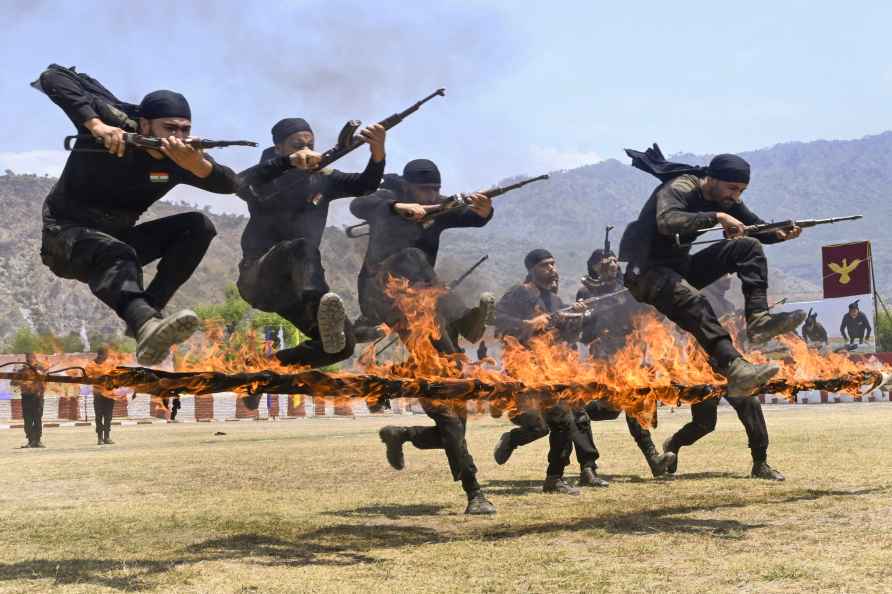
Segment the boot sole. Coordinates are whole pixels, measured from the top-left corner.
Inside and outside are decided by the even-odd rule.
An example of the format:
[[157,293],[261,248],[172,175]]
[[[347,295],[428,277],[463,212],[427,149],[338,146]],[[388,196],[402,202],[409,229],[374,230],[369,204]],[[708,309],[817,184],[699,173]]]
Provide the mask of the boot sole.
[[804,322],[807,316],[806,312],[801,312],[801,314],[789,318],[786,324],[768,333],[760,333],[756,332],[751,335],[748,332],[748,339],[754,343],[763,343],[781,335],[793,332]]
[[185,310],[164,319],[153,334],[147,338],[144,345],[137,350],[137,363],[148,366],[161,363],[169,354],[171,347],[188,339],[200,327],[200,320],[196,314],[190,310]]
[[757,387],[764,385],[779,372],[779,367],[770,363],[769,365],[764,365],[764,369],[757,374],[754,378],[746,383],[732,386],[729,381],[726,395],[733,397],[750,396]]
[[346,313],[343,302],[339,296],[334,293],[327,293],[321,298],[317,315],[317,321],[323,349],[327,354],[335,354],[344,350],[346,346],[346,337],[344,329],[346,318]]

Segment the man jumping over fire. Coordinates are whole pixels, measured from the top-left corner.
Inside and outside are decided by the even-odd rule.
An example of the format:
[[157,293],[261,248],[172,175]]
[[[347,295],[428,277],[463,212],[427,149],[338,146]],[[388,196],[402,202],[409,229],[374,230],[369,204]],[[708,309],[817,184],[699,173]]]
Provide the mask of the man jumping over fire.
[[[406,164],[402,176],[386,176],[382,189],[375,193],[357,198],[350,204],[351,213],[369,222],[370,236],[366,256],[358,281],[362,320],[356,324],[368,335],[370,328],[384,322],[404,337],[408,335],[404,317],[387,294],[386,285],[390,277],[406,279],[414,286],[438,286],[440,282],[434,270],[438,253],[441,233],[448,228],[483,227],[493,217],[492,199],[482,194],[471,194],[469,205],[433,219],[429,216],[444,198],[440,195],[441,176],[437,166],[428,159],[417,159]],[[380,438],[386,445],[388,462],[397,470],[404,468],[403,443],[410,442],[420,449],[441,449],[445,451],[454,481],[460,481],[468,499],[466,514],[493,514],[496,508],[486,498],[476,478],[477,469],[465,441],[467,412],[464,406],[421,399],[422,407],[436,425],[409,427],[388,426],[381,429]],[[458,345],[459,336],[476,343],[482,337],[487,319],[492,315],[494,300],[491,294],[483,294],[477,307],[467,308],[455,294],[447,292],[438,300],[437,309],[441,333],[434,345],[439,352],[448,355],[462,352]]]
[[[633,166],[656,176],[662,181],[644,205],[637,219],[626,228],[620,247],[620,260],[627,262],[624,283],[636,299],[652,305],[695,338],[708,355],[713,369],[728,380],[727,397],[748,399],[756,388],[768,382],[780,369],[774,364],[752,364],[738,351],[701,290],[726,274],[736,273],[742,282],[748,339],[757,343],[794,330],[806,319],[805,311],[770,313],[767,298],[767,262],[762,245],[790,240],[799,236],[800,228],[773,230],[757,237],[746,236],[745,226],[764,223],[740,200],[750,181],[750,166],[742,157],[730,154],[717,155],[706,168],[667,162],[656,146],[644,152],[626,151],[633,159]],[[706,229],[719,224],[727,237],[692,255],[691,242]],[[681,447],[691,444],[702,435],[683,430],[664,443],[664,450],[677,454]],[[754,460],[753,477],[783,480],[764,460]],[[757,407],[748,407],[749,414],[762,413]]]

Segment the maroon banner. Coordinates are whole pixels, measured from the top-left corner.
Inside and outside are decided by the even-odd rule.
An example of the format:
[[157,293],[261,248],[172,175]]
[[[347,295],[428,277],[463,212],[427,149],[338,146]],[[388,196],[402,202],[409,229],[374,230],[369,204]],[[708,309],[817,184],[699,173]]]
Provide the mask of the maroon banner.
[[872,293],[871,278],[871,249],[870,242],[862,242],[822,246],[822,260],[823,294],[825,299],[867,294]]

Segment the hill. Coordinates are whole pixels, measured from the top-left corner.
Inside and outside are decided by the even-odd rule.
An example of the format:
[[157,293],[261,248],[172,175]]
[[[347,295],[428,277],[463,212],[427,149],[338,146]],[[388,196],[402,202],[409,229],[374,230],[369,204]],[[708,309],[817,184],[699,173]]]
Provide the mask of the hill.
[[[862,221],[806,231],[797,242],[768,249],[773,293],[797,299],[820,297],[820,245],[841,241],[868,239],[872,240],[878,284],[886,294],[892,286],[892,245],[885,228],[892,212],[885,193],[892,183],[892,131],[856,140],[782,144],[742,154],[753,164],[753,180],[745,196],[747,203],[765,219],[818,218],[857,213],[866,215]],[[496,218],[484,230],[455,230],[445,233],[439,269],[443,279],[452,280],[483,254],[490,254],[490,260],[461,287],[468,296],[481,290],[503,291],[524,276],[522,257],[530,248],[547,247],[557,255],[562,273],[562,295],[573,295],[591,249],[602,245],[605,224],[615,225],[614,246],[625,224],[634,218],[657,180],[614,159],[596,164],[554,173],[549,181],[531,185],[496,200]],[[40,211],[43,199],[54,183],[54,178],[8,173],[0,177],[0,202],[5,220],[0,230],[0,340],[24,326],[60,334],[79,331],[83,322],[94,332],[111,335],[122,331],[122,324],[79,283],[56,279],[40,262]],[[215,214],[206,210],[219,232],[200,268],[173,301],[172,308],[221,301],[225,287],[235,281],[240,254],[239,239],[247,219],[235,215]],[[330,227],[323,238],[323,257],[331,287],[346,296],[352,313],[357,314],[355,282],[365,247],[364,240],[348,240],[340,229]],[[160,202],[148,212],[147,219],[195,209],[189,205]],[[676,155],[675,159],[706,163],[710,156]]]

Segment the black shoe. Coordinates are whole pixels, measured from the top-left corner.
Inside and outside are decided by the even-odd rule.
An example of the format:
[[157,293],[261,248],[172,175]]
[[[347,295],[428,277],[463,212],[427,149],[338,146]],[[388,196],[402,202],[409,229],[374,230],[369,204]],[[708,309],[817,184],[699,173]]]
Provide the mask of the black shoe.
[[678,464],[678,453],[680,448],[673,445],[673,440],[671,436],[665,440],[663,444],[664,456],[669,453],[673,454],[672,459],[667,459],[667,463],[665,471],[667,475],[673,475],[676,473]]
[[44,448],[46,447],[41,440],[36,442],[32,443],[30,447],[35,448]]
[[766,311],[751,315],[747,320],[747,336],[750,341],[756,343],[765,342],[777,336],[795,331],[806,320],[807,314],[804,310],[797,310],[790,312],[770,313]]
[[97,439],[97,445],[102,446],[100,445],[104,445],[104,440],[102,436],[98,436]]
[[751,474],[751,478],[755,478],[773,481],[784,481],[785,477],[779,472],[771,467],[767,462],[763,461],[764,462],[754,462]]
[[481,490],[479,490],[468,493],[468,503],[464,513],[470,515],[491,515],[496,513],[496,508],[485,496]]
[[581,470],[578,486],[593,487],[608,487],[610,482],[598,476],[594,467],[586,467]]
[[115,442],[112,440],[107,436],[106,436],[103,441],[105,445],[113,445]]
[[472,310],[472,316],[462,334],[469,342],[474,343],[480,341],[484,334],[487,325],[494,325],[495,307],[496,300],[494,294],[489,292],[485,292],[480,295],[478,307]]
[[653,476],[657,478],[667,475],[669,466],[677,463],[677,457],[676,453],[669,451],[659,455],[652,441],[647,440],[643,446],[639,444],[648,464]]
[[572,486],[562,477],[547,477],[543,485],[543,493],[551,493],[578,496],[581,494],[580,490]]
[[511,443],[511,437],[510,432],[503,433],[498,442],[494,451],[494,457],[497,464],[502,465],[508,461],[513,452],[513,447]]
[[382,338],[386,334],[378,326],[372,325],[358,325],[358,321],[356,326],[354,324],[353,331],[355,339],[357,344],[373,342]]
[[395,470],[402,470],[405,466],[405,461],[402,447],[407,439],[407,431],[404,427],[388,426],[383,428],[379,432],[379,436],[381,440],[386,446],[386,455],[389,463]]
[[732,361],[728,367],[720,372],[727,380],[727,395],[731,397],[751,396],[755,389],[769,382],[779,371],[779,367],[774,364],[752,364],[741,356]]

